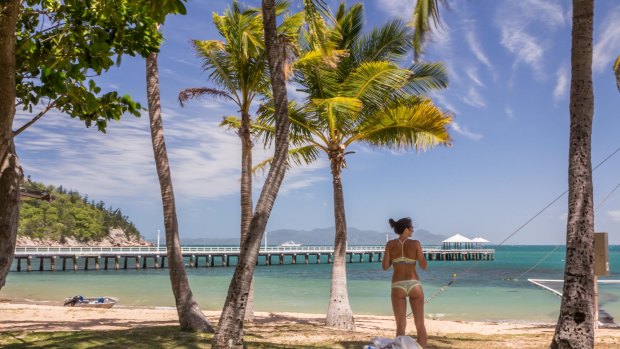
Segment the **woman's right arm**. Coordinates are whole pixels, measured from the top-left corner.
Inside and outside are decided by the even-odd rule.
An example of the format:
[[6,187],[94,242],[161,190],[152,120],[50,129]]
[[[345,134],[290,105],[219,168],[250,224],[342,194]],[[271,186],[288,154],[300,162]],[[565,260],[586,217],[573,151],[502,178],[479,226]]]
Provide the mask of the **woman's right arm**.
[[390,243],[387,243],[385,247],[385,250],[383,254],[382,265],[383,270],[386,270],[390,268],[391,264],[391,258],[389,253],[388,244]]
[[419,265],[423,270],[426,270],[427,268],[427,262],[424,255],[421,243],[420,244],[419,240],[416,240],[416,254]]

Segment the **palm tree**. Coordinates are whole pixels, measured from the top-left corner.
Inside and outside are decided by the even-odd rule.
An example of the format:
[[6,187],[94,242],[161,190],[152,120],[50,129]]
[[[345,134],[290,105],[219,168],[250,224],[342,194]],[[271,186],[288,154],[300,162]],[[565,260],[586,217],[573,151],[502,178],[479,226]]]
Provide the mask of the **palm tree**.
[[[446,115],[428,99],[417,94],[447,86],[446,74],[440,64],[417,64],[407,69],[400,68],[396,63],[410,50],[411,36],[405,25],[399,20],[392,21],[362,36],[363,5],[357,4],[347,10],[342,2],[336,14],[334,25],[329,31],[334,47],[348,51],[349,55],[343,58],[334,66],[321,59],[307,60],[301,59],[295,65],[295,80],[309,96],[303,104],[290,103],[291,137],[293,141],[303,141],[307,146],[299,148],[306,154],[325,153],[329,159],[333,182],[335,227],[334,253],[330,297],[325,325],[346,329],[354,329],[354,321],[349,303],[346,282],[346,257],[347,234],[342,176],[350,146],[360,142],[376,147],[403,149],[425,150],[437,145],[451,143],[446,127],[451,121],[451,117]],[[266,105],[259,120],[268,125],[272,124],[273,111]],[[308,55],[314,55],[310,41]]]
[[571,63],[569,177],[568,219],[564,281],[560,313],[550,348],[594,348],[594,273],[593,266],[594,254],[593,250],[594,230],[593,189],[591,159],[591,141],[594,105],[594,97],[592,83],[592,57],[594,0],[573,0],[573,15]]
[[[240,243],[244,242],[252,216],[253,207],[252,198],[252,139],[250,131],[250,107],[255,97],[267,88],[266,63],[262,33],[262,23],[257,11],[249,9],[243,9],[235,0],[231,7],[227,8],[223,15],[213,14],[213,22],[224,41],[214,40],[192,40],[194,48],[198,55],[203,61],[203,69],[210,73],[209,80],[218,85],[219,89],[207,87],[183,89],[179,94],[179,100],[182,106],[189,99],[207,95],[224,98],[233,102],[238,106],[241,116],[241,121],[237,130],[238,135],[241,141],[241,171],[240,192],[241,214]],[[251,320],[253,316],[253,287],[251,287],[246,313],[246,320]]]
[[[197,331],[214,332],[212,326],[203,314],[193,296],[184,266],[180,242],[175,200],[169,162],[165,142],[161,112],[160,91],[158,68],[158,52],[151,52],[146,59],[146,77],[149,118],[154,157],[161,191],[166,240],[167,254],[169,266],[169,275],[174,296],[181,330],[186,331]],[[149,15],[156,19],[158,23],[164,23],[166,13],[185,13],[185,6],[179,0],[171,0],[155,3],[150,9]]]
[[[252,142],[250,109],[255,98],[266,93],[269,86],[269,79],[267,73],[267,59],[264,46],[262,17],[258,9],[246,8],[234,1],[231,7],[227,8],[222,16],[214,12],[212,18],[217,30],[224,40],[192,41],[195,50],[203,62],[203,69],[209,73],[208,80],[219,88],[206,87],[185,89],[178,94],[181,105],[190,99],[201,97],[207,95],[232,101],[239,109],[242,120],[235,127],[241,141],[241,170],[240,193],[241,213],[240,244],[244,241],[248,231],[253,212],[252,191]],[[286,16],[283,22],[278,28],[279,33],[288,37],[291,42],[295,40],[303,21],[303,12],[290,16]],[[253,281],[245,313],[247,321],[253,318]],[[277,13],[283,13],[289,4],[282,2],[277,4]]]
[[[591,160],[591,141],[594,99],[592,85],[592,56],[593,0],[573,0],[573,17],[571,63],[570,122],[569,157],[569,190],[568,215],[564,283],[560,314],[550,348],[592,348],[594,344],[594,324],[593,301],[594,289],[593,266],[594,214],[592,205],[593,191]],[[430,28],[422,26],[418,27],[418,23],[428,23],[428,8],[434,8],[430,13],[436,24],[440,22],[437,7],[437,0],[418,0],[415,8],[414,23],[416,30],[420,32],[421,39]],[[620,90],[620,56],[613,67]]]
[[239,260],[230,284],[226,300],[219,321],[216,333],[212,340],[213,349],[236,348],[243,348],[243,320],[252,278],[255,269],[261,242],[267,222],[284,176],[287,164],[289,125],[286,87],[287,51],[290,41],[286,34],[279,33],[276,25],[277,11],[277,4],[275,0],[262,0],[262,13],[265,43],[272,91],[274,97],[276,128],[274,159],[264,184],[255,209],[245,241],[241,245]]

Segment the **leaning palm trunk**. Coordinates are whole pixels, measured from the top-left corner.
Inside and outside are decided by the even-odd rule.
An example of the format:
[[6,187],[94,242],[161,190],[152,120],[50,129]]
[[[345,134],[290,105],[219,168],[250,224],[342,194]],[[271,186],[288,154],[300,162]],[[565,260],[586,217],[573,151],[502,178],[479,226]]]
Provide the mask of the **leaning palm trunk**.
[[16,60],[15,56],[16,34],[16,24],[22,1],[12,0],[14,1],[3,1],[0,5],[0,193],[1,197],[0,202],[0,290],[5,284],[7,275],[13,261],[19,217],[19,204],[20,196],[19,189],[22,172],[15,149],[13,138],[12,125],[15,114],[16,82]]
[[593,297],[594,293],[593,256],[594,221],[591,158],[591,139],[594,103],[592,83],[592,60],[593,0],[573,0],[573,19],[571,61],[572,69],[570,100],[570,138],[569,161],[569,192],[567,234],[564,282],[560,313],[551,348],[594,348],[594,328]]
[[335,151],[331,157],[331,168],[333,179],[335,225],[336,231],[335,235],[334,250],[330,296],[327,312],[326,323],[327,326],[350,330],[355,330],[355,325],[348,297],[346,267],[346,261],[347,233],[342,182],[342,175],[341,171],[344,158],[342,152]]
[[[253,213],[252,190],[252,143],[250,129],[250,117],[248,112],[244,110],[242,113],[241,125],[239,129],[239,134],[242,145],[242,162],[240,199],[241,205],[241,223],[240,246],[245,241],[250,225]],[[254,294],[254,283],[252,277],[245,315],[245,320],[250,322],[253,318]]]
[[276,126],[275,149],[273,161],[261,193],[245,240],[241,247],[239,261],[230,284],[227,296],[218,325],[217,331],[212,340],[213,349],[232,348],[243,348],[243,323],[250,287],[258,256],[261,240],[263,236],[267,222],[284,176],[287,164],[289,123],[284,68],[285,59],[284,45],[276,35],[276,17],[274,0],[263,0],[262,5],[265,36],[265,44],[268,57],[270,74],[276,112]]
[[150,53],[146,60],[147,76],[147,93],[151,133],[154,155],[160,186],[162,198],[165,229],[167,253],[169,264],[169,274],[179,319],[181,330],[188,331],[200,331],[213,332],[213,329],[193,298],[183,263],[183,258],[180,245],[174,195],[168,159],[165,144],[160,102],[157,53]]

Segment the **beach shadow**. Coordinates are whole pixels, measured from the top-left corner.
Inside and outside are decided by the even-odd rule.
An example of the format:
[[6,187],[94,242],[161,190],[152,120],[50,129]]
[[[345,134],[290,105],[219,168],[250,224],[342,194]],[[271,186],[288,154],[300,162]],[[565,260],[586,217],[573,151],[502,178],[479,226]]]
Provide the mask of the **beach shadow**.
[[18,329],[21,331],[41,331],[45,332],[54,331],[59,331],[59,329],[63,329],[67,331],[84,331],[95,330],[93,331],[104,330],[103,327],[107,330],[127,330],[128,327],[132,328],[149,327],[157,326],[159,327],[170,326],[171,321],[158,321],[149,319],[148,321],[131,321],[117,320],[103,321],[94,319],[75,321],[54,321],[53,319],[49,321],[13,321],[9,319],[3,321],[3,325],[8,329],[0,332],[9,332],[13,329]]
[[0,333],[0,342],[3,348],[12,349],[37,348],[125,348],[146,348],[161,349],[174,348],[197,349],[210,348],[209,342],[212,335],[201,333],[190,333],[182,332],[176,327],[165,326],[156,328],[147,328],[113,331],[99,331],[59,332],[39,334],[24,332],[8,332]]
[[269,313],[269,316],[265,318],[257,318],[253,320],[250,324],[270,324],[276,322],[285,322],[289,323],[310,325],[317,326],[323,325],[318,321],[314,319],[301,319],[297,317],[280,314]]

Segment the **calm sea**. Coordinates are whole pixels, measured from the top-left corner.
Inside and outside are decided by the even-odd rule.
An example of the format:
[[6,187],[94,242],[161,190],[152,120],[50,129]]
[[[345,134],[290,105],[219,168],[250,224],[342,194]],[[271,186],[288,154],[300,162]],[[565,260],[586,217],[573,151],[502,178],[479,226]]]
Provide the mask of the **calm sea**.
[[[496,248],[496,261],[429,261],[428,270],[420,275],[427,298],[437,295],[426,305],[425,311],[429,317],[458,320],[546,322],[557,321],[560,298],[550,292],[529,283],[527,278],[546,279],[559,279],[563,277],[565,250],[562,246],[550,255],[555,246],[501,246]],[[148,269],[144,270],[53,272],[10,273],[6,285],[0,292],[0,298],[53,302],[59,305],[65,297],[79,294],[91,296],[109,295],[120,298],[119,306],[155,306],[174,307],[167,269]],[[329,296],[331,264],[317,264],[257,266],[255,277],[255,307],[257,311],[325,313]],[[390,292],[391,273],[382,271],[379,263],[347,263],[349,298],[354,314],[391,315]],[[193,293],[203,310],[221,310],[234,268],[202,268],[187,269]],[[620,284],[600,284],[599,289],[599,306],[620,321]],[[601,279],[620,279],[620,246],[610,246],[610,276]],[[452,280],[454,273],[457,279],[452,286],[439,293],[440,288]],[[548,255],[546,259],[527,274],[521,275]],[[561,284],[549,285],[561,290]]]

